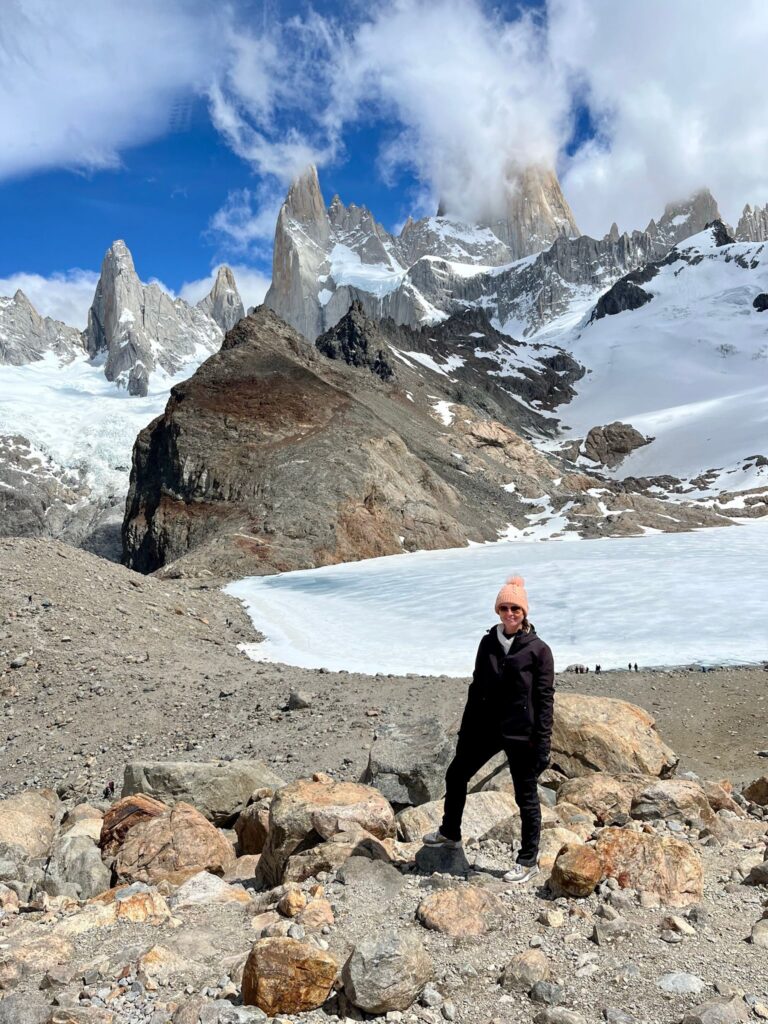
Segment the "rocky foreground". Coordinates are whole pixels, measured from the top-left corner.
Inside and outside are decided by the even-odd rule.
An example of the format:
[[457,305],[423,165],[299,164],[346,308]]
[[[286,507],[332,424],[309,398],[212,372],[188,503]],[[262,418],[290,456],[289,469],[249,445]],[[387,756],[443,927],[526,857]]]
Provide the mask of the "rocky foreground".
[[[254,636],[238,606],[213,587],[146,578],[61,544],[39,541],[0,542],[0,685],[4,718],[0,807],[0,1024],[72,1024],[76,1022],[225,1024],[273,1018],[320,1023],[352,1019],[441,1022],[537,1021],[541,1024],[709,1022],[768,1019],[768,860],[768,780],[756,751],[763,671],[559,675],[552,766],[540,780],[544,822],[540,875],[520,889],[502,882],[520,826],[504,765],[493,763],[475,779],[468,803],[463,852],[430,851],[419,840],[440,819],[443,778],[467,681],[376,678],[254,665],[236,649]],[[643,703],[664,723],[660,734]]]

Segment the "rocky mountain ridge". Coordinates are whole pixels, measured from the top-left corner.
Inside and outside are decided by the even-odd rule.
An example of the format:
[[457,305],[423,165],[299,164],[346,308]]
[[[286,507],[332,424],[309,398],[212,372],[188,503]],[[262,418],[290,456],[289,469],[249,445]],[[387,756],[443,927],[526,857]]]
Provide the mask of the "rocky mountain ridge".
[[[668,531],[730,522],[713,510],[686,505],[669,506],[655,496],[602,480],[560,458],[541,455],[525,436],[556,431],[546,409],[581,371],[563,352],[529,353],[498,335],[477,312],[444,322],[439,331],[414,332],[393,323],[370,324],[359,306],[353,308],[341,330],[343,346],[330,334],[315,348],[264,306],[245,318],[227,335],[224,346],[185,383],[174,387],[164,414],[138,435],[123,530],[124,563],[144,573],[166,568],[172,575],[208,573],[230,579],[421,549],[436,549],[524,534],[539,511],[584,536],[642,534],[646,527]],[[532,400],[520,402],[520,390]]]
[[[337,195],[326,210],[315,168],[310,166],[291,186],[279,215],[275,235],[272,284],[264,302],[311,341],[339,321],[354,300],[360,302],[369,316],[412,326],[435,321],[472,305],[486,310],[509,334],[529,336],[613,284],[619,278],[650,260],[662,258],[675,244],[698,233],[721,216],[710,191],[702,189],[686,200],[668,204],[658,222],[652,219],[645,230],[620,233],[615,224],[603,240],[581,235],[554,173],[542,168],[523,168],[511,181],[506,214],[471,226],[454,219],[441,207],[437,216],[415,221],[409,218],[397,237],[385,230],[366,207],[345,206]],[[749,240],[763,232],[762,212],[744,212],[735,238]]]
[[48,351],[61,360],[70,361],[85,352],[96,365],[102,365],[105,378],[126,388],[131,395],[145,396],[151,374],[159,368],[171,376],[200,352],[212,352],[218,348],[224,335],[245,313],[231,269],[224,265],[219,267],[211,292],[194,306],[179,298],[173,298],[156,283],[144,285],[137,275],[131,253],[123,240],[114,241],[105,254],[85,330],[81,332],[49,317],[41,317],[21,289],[11,298],[0,298],[0,365],[22,365],[42,359]]

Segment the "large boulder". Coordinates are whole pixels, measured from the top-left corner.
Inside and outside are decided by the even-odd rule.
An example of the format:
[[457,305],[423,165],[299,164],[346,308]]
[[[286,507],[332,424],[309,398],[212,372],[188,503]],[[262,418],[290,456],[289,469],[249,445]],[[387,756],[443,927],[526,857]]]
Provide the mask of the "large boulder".
[[404,1010],[410,1007],[433,976],[433,964],[419,939],[413,932],[392,930],[367,937],[357,944],[341,972],[345,994],[354,1005],[368,1013],[379,1015],[395,1010]]
[[61,808],[60,802],[55,792],[49,789],[27,791],[0,801],[0,843],[20,847],[30,859],[47,856],[51,849],[56,829],[56,821]]
[[[500,826],[508,825],[519,818],[519,811],[512,795],[502,791],[483,791],[468,794],[462,824],[462,833],[465,840],[483,838]],[[418,842],[424,834],[438,827],[443,817],[443,801],[439,800],[406,809],[398,813],[396,820],[399,833],[406,842]]]
[[595,844],[595,852],[601,859],[604,876],[616,878],[622,887],[642,890],[662,903],[673,906],[682,906],[697,902],[701,899],[703,888],[703,870],[699,855],[688,843],[669,836],[658,836],[626,829],[608,827],[601,832]]
[[193,805],[210,821],[217,825],[226,825],[245,808],[253,791],[267,787],[278,788],[286,783],[267,766],[258,760],[235,760],[218,762],[136,762],[126,765],[122,793],[123,797],[138,793],[147,794],[167,803],[185,802]]
[[747,785],[743,791],[743,796],[748,800],[756,804],[763,806],[768,806],[768,776],[761,776]]
[[182,802],[166,810],[162,815],[140,822],[129,831],[115,857],[114,869],[119,879],[152,883],[165,879],[180,881],[202,870],[221,875],[236,861],[234,848],[224,835],[193,807]]
[[102,821],[99,843],[104,858],[113,856],[123,843],[128,832],[138,824],[166,813],[169,808],[161,801],[141,794],[121,798],[107,810]]
[[712,823],[717,820],[702,786],[697,782],[681,779],[664,779],[655,781],[633,796],[631,811],[632,817],[642,820],[670,820]]
[[234,826],[238,839],[238,851],[240,855],[255,854],[261,854],[269,829],[269,809],[273,795],[272,790],[268,790],[247,805],[235,821]]
[[109,889],[111,882],[111,873],[108,867],[103,863],[99,848],[90,836],[66,834],[56,841],[46,867],[43,885],[44,890],[51,895],[70,895],[79,899],[85,900]]
[[356,824],[376,838],[381,839],[394,834],[394,815],[391,807],[382,795],[372,788],[358,783],[308,780],[302,779],[283,787],[276,794],[270,806],[269,831],[257,869],[257,881],[272,887],[282,882],[285,868],[290,856],[301,847],[304,851]]
[[555,699],[555,711],[551,747],[551,762],[570,778],[598,771],[619,775],[625,773],[666,777],[674,771],[678,762],[678,756],[663,743],[655,728],[655,721],[644,709],[622,700],[558,692]]
[[280,1014],[295,1014],[314,1009],[322,1005],[330,994],[338,969],[337,962],[332,955],[314,945],[287,938],[262,938],[254,944],[244,966],[242,982],[243,1004],[256,1006],[270,1017]]
[[454,754],[456,741],[435,718],[426,718],[411,724],[388,723],[377,726],[367,765],[361,781],[373,785],[393,804],[408,805],[419,805],[442,797],[445,792],[445,772]]
[[455,938],[472,937],[480,936],[499,926],[503,917],[503,907],[497,896],[473,885],[440,889],[426,896],[419,904],[416,912],[418,920],[427,928],[441,932]]
[[334,873],[347,863],[351,858],[384,861],[389,861],[390,856],[383,842],[362,829],[343,831],[330,839],[293,854],[289,857],[283,869],[282,878],[283,882],[299,882],[323,872]]

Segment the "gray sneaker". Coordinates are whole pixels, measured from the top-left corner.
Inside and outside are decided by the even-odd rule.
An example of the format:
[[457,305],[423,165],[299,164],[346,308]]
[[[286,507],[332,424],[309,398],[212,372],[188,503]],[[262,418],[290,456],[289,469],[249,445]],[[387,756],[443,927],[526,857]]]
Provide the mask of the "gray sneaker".
[[519,884],[526,882],[536,875],[539,871],[538,864],[526,865],[515,863],[512,869],[505,873],[502,880],[508,883]]
[[429,846],[440,846],[448,848],[460,848],[462,844],[461,840],[452,840],[446,837],[438,829],[434,831],[426,834],[422,838],[423,844]]

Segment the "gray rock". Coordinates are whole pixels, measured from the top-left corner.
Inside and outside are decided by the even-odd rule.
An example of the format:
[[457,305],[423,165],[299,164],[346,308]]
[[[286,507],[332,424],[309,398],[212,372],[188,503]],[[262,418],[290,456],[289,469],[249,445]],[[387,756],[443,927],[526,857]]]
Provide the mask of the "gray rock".
[[238,291],[232,270],[227,265],[223,265],[218,268],[216,279],[211,291],[205,298],[198,303],[197,307],[215,321],[224,333],[228,332],[245,314],[244,306]]
[[531,988],[529,995],[533,1002],[542,1003],[551,1006],[555,1006],[563,1001],[565,994],[563,987],[554,983],[546,981],[537,981]]
[[80,836],[70,837],[65,835],[56,841],[46,868],[43,883],[44,890],[51,895],[73,895],[82,900],[89,899],[110,888],[111,880],[111,872],[102,861],[100,851],[95,842],[89,836]]
[[602,465],[613,468],[620,464],[627,455],[638,448],[649,444],[654,439],[646,437],[629,424],[617,421],[605,426],[597,426],[590,429],[583,446],[583,454],[585,458]]
[[455,751],[455,737],[450,737],[437,718],[426,718],[412,724],[383,724],[377,727],[362,781],[376,787],[393,804],[418,805],[441,798],[445,792],[445,773]]
[[288,699],[287,706],[289,710],[299,710],[308,709],[311,705],[314,698],[315,694],[304,690],[297,690],[291,692]]
[[228,762],[136,762],[128,764],[125,769],[122,796],[140,793],[151,795],[166,803],[189,802],[215,825],[227,825],[243,810],[254,791],[261,788],[280,788],[286,783],[263,763],[256,760],[236,760]]
[[6,994],[0,1002],[0,1024],[45,1024],[51,1014],[51,1006],[45,997],[38,993],[31,992]]
[[702,1004],[685,1014],[680,1024],[736,1024],[749,1018],[750,1014],[749,1008],[741,997],[737,995],[726,999],[713,999]]
[[659,978],[656,983],[657,987],[663,991],[672,994],[679,995],[698,994],[702,992],[706,986],[704,981],[696,975],[684,972],[679,972],[675,971],[666,973]]
[[365,857],[351,857],[337,870],[337,877],[346,886],[364,889],[367,894],[378,902],[389,903],[397,897],[405,884],[404,876],[394,867],[384,861],[370,860]]
[[505,967],[500,978],[501,987],[509,991],[518,990],[530,992],[536,984],[548,980],[550,973],[550,969],[548,960],[544,953],[537,949],[529,949],[515,955]]
[[598,945],[611,945],[619,941],[632,937],[638,931],[637,926],[623,918],[619,917],[612,920],[600,920],[595,923],[592,936],[592,940]]
[[423,846],[416,852],[415,863],[417,869],[421,874],[430,875],[437,873],[459,876],[466,876],[472,867],[467,859],[463,847],[455,848]]
[[433,976],[433,964],[419,939],[414,933],[389,930],[374,936],[367,937],[357,944],[342,971],[342,979],[346,995],[355,1006],[369,1013],[382,1014],[392,1010],[404,1010],[410,1007]]
[[586,1024],[585,1018],[578,1012],[568,1009],[560,1007],[550,1007],[539,1012],[533,1019],[535,1024]]
[[735,230],[736,240],[743,241],[763,242],[768,240],[768,203],[763,207],[756,206],[752,208],[750,204],[746,204]]
[[637,1018],[631,1014],[619,1008],[608,1007],[603,1009],[603,1016],[608,1024],[638,1024]]
[[759,947],[768,949],[768,918],[762,918],[752,926],[750,938],[751,943]]

